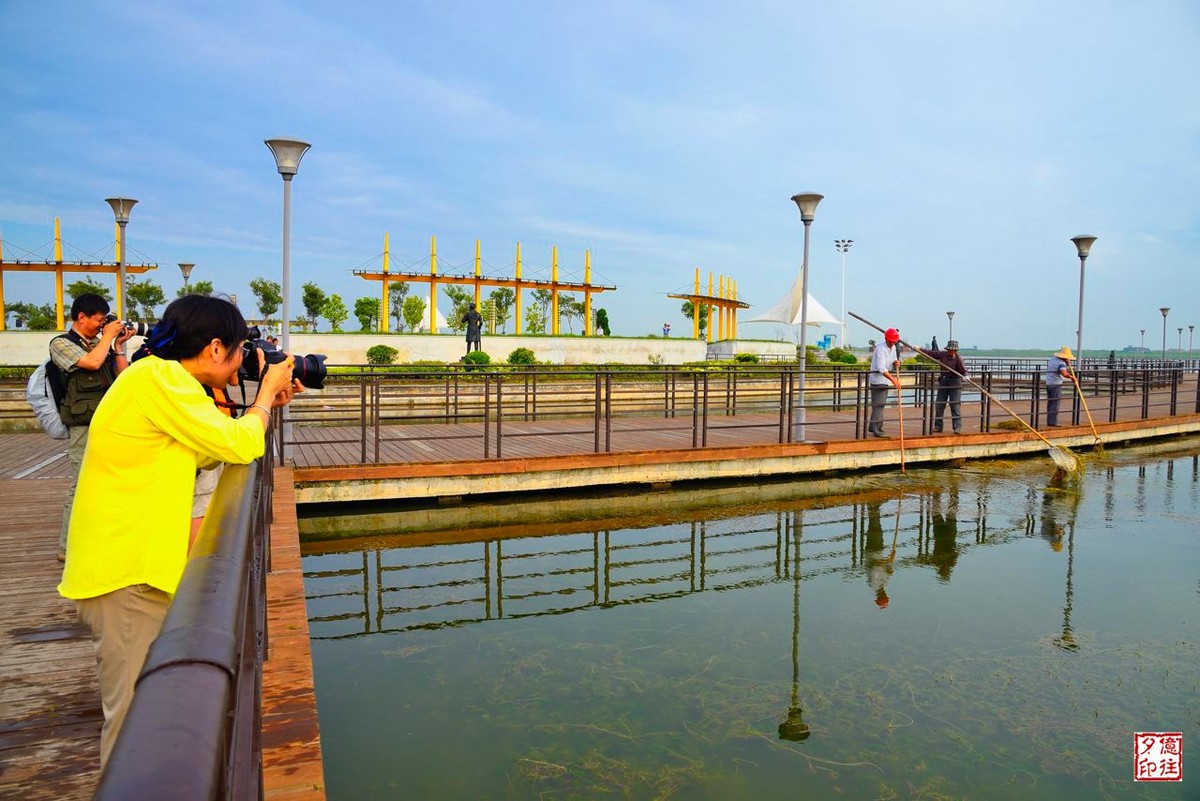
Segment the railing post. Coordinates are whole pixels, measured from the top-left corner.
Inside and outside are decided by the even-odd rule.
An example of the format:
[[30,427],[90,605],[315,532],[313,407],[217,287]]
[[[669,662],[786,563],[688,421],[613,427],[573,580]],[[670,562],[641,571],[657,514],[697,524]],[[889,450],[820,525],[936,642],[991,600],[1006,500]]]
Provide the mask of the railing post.
[[490,458],[490,427],[489,423],[490,413],[490,383],[488,374],[483,374],[483,392],[484,398],[482,419],[483,425],[483,458],[486,459]]
[[1151,386],[1151,368],[1147,367],[1143,371],[1142,390],[1141,419],[1148,419],[1149,415],[1149,398]]
[[594,385],[593,415],[594,419],[594,440],[593,453],[600,453],[601,404],[602,395],[600,374],[597,372],[593,375]]
[[605,453],[611,453],[612,413],[612,396],[613,376],[610,370],[605,373]]
[[1031,396],[1031,400],[1030,425],[1035,429],[1039,427],[1040,409],[1040,404],[1041,398],[1039,381],[1041,374],[1039,371],[1033,371],[1031,378],[1031,385],[1032,389]]
[[710,393],[709,374],[706,370],[703,374],[703,394],[702,417],[703,421],[701,439],[702,446],[707,448],[708,420],[708,413],[710,401]]
[[698,447],[699,443],[700,412],[699,407],[699,374],[693,370],[692,375],[692,448]]
[[786,411],[789,406],[788,399],[788,380],[789,374],[786,369],[782,369],[778,372],[779,388],[779,429],[778,440],[781,445],[787,441],[787,422]]
[[503,375],[497,372],[496,377],[496,422],[495,426],[496,434],[496,458],[502,458],[502,429],[503,407]]

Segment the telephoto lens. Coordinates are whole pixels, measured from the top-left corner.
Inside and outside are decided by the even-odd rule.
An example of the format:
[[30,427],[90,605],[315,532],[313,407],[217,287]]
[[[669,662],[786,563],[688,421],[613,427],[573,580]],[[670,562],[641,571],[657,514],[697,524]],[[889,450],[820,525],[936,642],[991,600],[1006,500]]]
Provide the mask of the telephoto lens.
[[[152,325],[144,322],[136,322],[122,321],[123,327],[132,331],[135,336],[147,336],[149,332],[153,327]],[[116,315],[110,313],[105,320],[105,325],[110,323],[119,319]]]

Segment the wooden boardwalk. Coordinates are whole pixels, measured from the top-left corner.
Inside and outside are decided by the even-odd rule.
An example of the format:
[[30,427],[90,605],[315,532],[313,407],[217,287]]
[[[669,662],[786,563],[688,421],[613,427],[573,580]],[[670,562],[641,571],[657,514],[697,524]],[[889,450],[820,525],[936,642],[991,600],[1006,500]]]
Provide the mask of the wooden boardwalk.
[[[94,654],[88,630],[77,622],[74,604],[56,593],[63,566],[55,559],[66,483],[65,445],[42,434],[0,434],[0,458],[4,463],[0,486],[4,512],[0,519],[0,706],[0,798],[90,800],[99,776],[99,738],[102,716]],[[264,778],[267,798],[291,801],[321,801],[325,795],[291,471],[285,467],[276,471],[276,515],[272,530],[272,571],[268,577],[269,661],[264,665],[263,693]]]

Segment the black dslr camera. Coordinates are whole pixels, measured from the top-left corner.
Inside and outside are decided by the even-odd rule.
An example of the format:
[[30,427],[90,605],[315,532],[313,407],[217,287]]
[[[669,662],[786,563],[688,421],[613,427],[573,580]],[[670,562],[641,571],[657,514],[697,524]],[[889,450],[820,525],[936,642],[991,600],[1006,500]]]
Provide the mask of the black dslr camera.
[[[243,345],[243,361],[238,373],[240,380],[259,382],[259,377],[257,352],[262,351],[266,366],[286,361],[287,355],[271,343],[262,338],[261,330],[256,326],[249,328],[248,338]],[[325,363],[327,356],[323,354],[296,355],[293,368],[293,378],[300,381],[303,386],[312,389],[323,389],[323,382],[327,374]]]
[[[122,321],[123,327],[127,330],[132,331],[134,335],[141,336],[146,336],[153,327],[152,325],[142,322],[134,322]],[[104,326],[119,319],[116,314],[110,314],[104,319]]]

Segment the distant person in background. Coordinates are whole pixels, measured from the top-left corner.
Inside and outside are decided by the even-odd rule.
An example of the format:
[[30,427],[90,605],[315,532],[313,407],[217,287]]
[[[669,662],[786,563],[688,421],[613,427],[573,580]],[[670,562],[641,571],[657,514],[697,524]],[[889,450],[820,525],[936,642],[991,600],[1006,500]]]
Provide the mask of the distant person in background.
[[468,354],[472,352],[472,343],[475,351],[481,350],[481,332],[483,320],[482,316],[476,309],[476,304],[470,303],[468,312],[464,316],[462,321],[466,327],[466,342]]
[[1049,358],[1045,372],[1044,380],[1046,391],[1046,425],[1050,427],[1058,427],[1058,412],[1061,398],[1063,381],[1071,379],[1071,362],[1075,357],[1068,346],[1064,346]]
[[664,338],[669,337],[671,329],[671,325],[665,321],[662,329]]
[[898,329],[890,328],[885,333],[885,343],[875,347],[872,354],[869,381],[871,397],[871,416],[867,431],[876,437],[883,438],[887,437],[883,430],[883,411],[886,403],[889,387],[895,387],[898,393],[901,386],[895,374],[898,364],[898,354],[896,346],[900,339]]
[[961,408],[962,378],[966,373],[965,365],[959,354],[959,346],[957,340],[948,340],[945,350],[938,350],[936,337],[933,337],[931,349],[916,349],[921,353],[939,363],[940,368],[935,404],[935,418],[933,426],[933,433],[943,433],[945,407],[949,404],[951,413],[953,433],[958,434],[962,432]]

